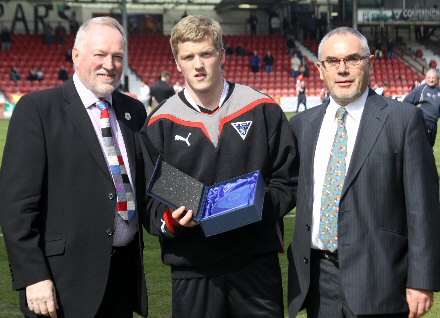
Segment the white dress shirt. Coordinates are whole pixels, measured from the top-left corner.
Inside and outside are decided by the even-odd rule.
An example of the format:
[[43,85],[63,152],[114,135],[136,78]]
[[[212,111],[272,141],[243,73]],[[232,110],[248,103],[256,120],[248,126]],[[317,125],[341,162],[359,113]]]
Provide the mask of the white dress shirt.
[[[324,181],[329,160],[337,128],[336,111],[340,107],[331,96],[330,101],[323,119],[316,146],[313,165],[314,170],[313,203],[312,230],[312,248],[316,249],[325,250],[326,248],[319,238],[319,229],[320,219],[321,201]],[[359,127],[360,122],[367,97],[369,89],[367,88],[363,94],[355,101],[345,106],[347,112],[346,121],[345,119],[348,140],[347,142],[346,173],[348,170]]]

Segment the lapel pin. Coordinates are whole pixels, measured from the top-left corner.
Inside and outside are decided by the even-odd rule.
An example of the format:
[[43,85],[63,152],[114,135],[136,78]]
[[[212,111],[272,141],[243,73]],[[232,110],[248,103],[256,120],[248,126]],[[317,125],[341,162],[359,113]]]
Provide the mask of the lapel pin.
[[127,120],[131,120],[131,116],[130,113],[125,113],[125,119]]

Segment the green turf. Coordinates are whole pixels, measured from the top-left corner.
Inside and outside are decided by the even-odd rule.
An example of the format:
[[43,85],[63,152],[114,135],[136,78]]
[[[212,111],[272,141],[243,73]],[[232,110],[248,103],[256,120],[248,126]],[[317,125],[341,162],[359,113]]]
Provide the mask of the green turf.
[[[145,250],[144,253],[144,262],[148,288],[149,300],[149,318],[167,318],[171,317],[171,281],[169,268],[162,264],[160,254],[160,249],[157,238],[144,233]],[[3,238],[0,236],[0,318],[7,318],[22,317],[18,308],[18,300],[17,293],[11,290],[11,285],[7,259]],[[286,232],[286,246],[291,242],[294,219],[291,214],[285,218]],[[0,161],[2,157],[8,121],[0,120]],[[287,275],[287,258],[285,254],[281,254],[280,258],[283,275],[284,290],[286,291]],[[431,318],[435,318],[440,317],[440,306],[437,302],[433,309],[424,317]],[[434,151],[435,156],[437,160],[437,167],[440,172],[439,162],[440,158],[440,133],[437,137],[437,142]],[[307,316],[302,312],[298,317],[303,318]],[[436,293],[436,299],[440,295]]]

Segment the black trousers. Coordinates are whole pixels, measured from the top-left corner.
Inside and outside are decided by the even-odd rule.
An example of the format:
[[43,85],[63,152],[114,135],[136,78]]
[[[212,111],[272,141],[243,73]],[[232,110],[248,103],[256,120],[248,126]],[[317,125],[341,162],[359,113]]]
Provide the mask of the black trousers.
[[284,313],[281,272],[277,252],[256,256],[237,272],[217,276],[188,279],[174,279],[172,284],[173,294],[172,306],[173,312],[172,318],[224,318],[228,317],[271,318],[284,318]]
[[350,310],[346,301],[341,283],[341,281],[338,262],[321,257],[318,252],[312,250],[311,259],[311,277],[309,291],[305,301],[305,305],[308,318],[408,318],[408,312],[402,313],[383,315],[357,315]]
[[432,126],[427,129],[427,135],[429,143],[432,146],[430,147],[434,147],[435,141],[436,141],[437,131],[437,126]]
[[137,277],[139,257],[138,252],[138,239],[136,238],[127,246],[123,247],[113,248],[109,275],[105,293],[98,312],[95,317],[98,318],[132,318],[135,306],[134,301],[137,296]]

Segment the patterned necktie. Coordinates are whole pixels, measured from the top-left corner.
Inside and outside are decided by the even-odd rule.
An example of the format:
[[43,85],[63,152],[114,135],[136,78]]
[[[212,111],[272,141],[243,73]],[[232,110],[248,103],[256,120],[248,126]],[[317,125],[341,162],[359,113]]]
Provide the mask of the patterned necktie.
[[95,103],[96,105],[101,112],[100,123],[104,146],[106,152],[109,168],[111,174],[113,179],[117,195],[117,205],[118,213],[124,221],[132,219],[135,213],[135,205],[134,198],[130,182],[126,170],[123,158],[117,143],[113,136],[110,121],[110,114],[107,101],[101,100]]
[[321,211],[319,231],[319,238],[327,249],[333,252],[337,249],[338,231],[338,216],[340,199],[346,172],[347,137],[347,135],[345,124],[345,120],[347,112],[344,107],[340,107],[336,112],[337,128],[324,181],[321,203]]

